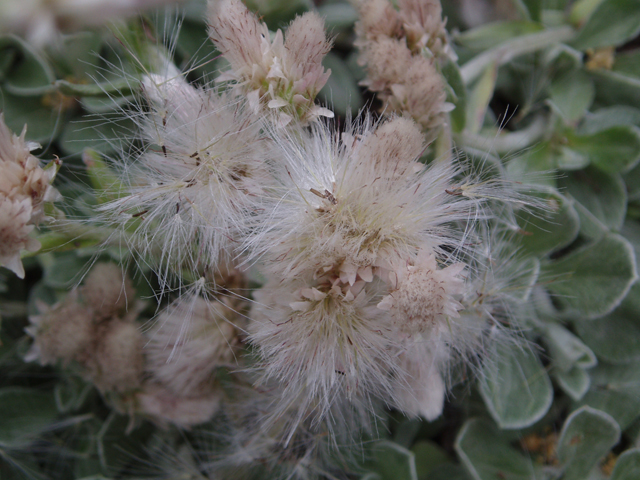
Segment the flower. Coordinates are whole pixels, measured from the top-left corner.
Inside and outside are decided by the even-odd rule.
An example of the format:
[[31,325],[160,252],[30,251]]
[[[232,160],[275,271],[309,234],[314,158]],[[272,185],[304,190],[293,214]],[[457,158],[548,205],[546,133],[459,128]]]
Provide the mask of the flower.
[[233,321],[237,322],[238,315],[222,301],[209,301],[199,296],[185,294],[159,314],[152,329],[147,334],[147,342],[145,346],[146,369],[155,381],[179,397],[191,397],[200,396],[211,389],[211,383],[218,367],[234,363],[234,352],[238,343],[238,331]]
[[44,219],[44,203],[56,200],[59,193],[50,185],[57,171],[58,162],[52,162],[46,169],[41,168],[39,160],[29,153],[40,145],[25,141],[26,125],[19,137],[12,133],[4,122],[4,115],[0,112],[0,265],[8,268],[22,279],[25,273],[20,258],[20,250],[34,252],[40,248],[40,243],[29,236],[34,227]]
[[320,116],[333,117],[333,113],[328,109],[314,105],[315,97],[329,78],[330,72],[323,69],[322,60],[331,48],[331,42],[326,39],[323,21],[316,12],[309,12],[295,18],[289,26],[284,37],[279,29],[272,40],[266,25],[257,19],[240,0],[213,1],[209,1],[209,34],[218,49],[231,65],[231,69],[218,79],[218,81],[235,80],[256,111],[263,107],[279,111],[279,124],[283,126],[295,119],[307,124]]
[[[262,358],[265,379],[276,378],[284,383],[283,405],[301,396],[303,404],[315,406],[318,417],[323,418],[337,399],[344,398],[355,404],[366,405],[370,396],[378,396],[391,403],[399,391],[409,389],[413,361],[412,345],[424,337],[427,345],[442,348],[441,332],[462,307],[459,302],[466,290],[462,272],[474,252],[472,222],[494,215],[474,188],[473,179],[464,179],[454,166],[435,164],[428,167],[417,161],[425,148],[419,127],[409,119],[396,118],[377,126],[366,120],[347,129],[340,142],[323,124],[312,126],[311,131],[272,132],[284,165],[275,174],[279,186],[252,219],[253,235],[244,242],[250,261],[259,261],[268,283],[256,292],[249,337]],[[496,185],[491,193],[494,198],[506,198]],[[457,182],[469,189],[458,194]],[[420,372],[420,378],[437,378]]]
[[121,236],[131,249],[148,258],[154,264],[164,286],[171,273],[185,269],[196,273],[203,267],[215,265],[234,253],[238,226],[246,214],[257,208],[258,196],[270,181],[265,166],[269,149],[262,137],[259,124],[243,101],[211,89],[198,89],[191,86],[179,75],[172,77],[152,75],[143,80],[143,94],[149,105],[149,112],[141,112],[138,120],[142,137],[148,144],[136,162],[124,161],[120,166],[126,191],[121,193],[122,197],[100,207],[108,221],[119,227]]
[[103,24],[118,17],[131,15],[140,10],[154,8],[176,0],[121,0],[117,2],[102,0],[87,1],[79,0],[32,0],[28,2],[24,2],[13,0],[4,0],[0,4],[0,31],[9,31],[24,35],[30,42],[39,47],[56,40],[61,31],[69,31],[88,26]]

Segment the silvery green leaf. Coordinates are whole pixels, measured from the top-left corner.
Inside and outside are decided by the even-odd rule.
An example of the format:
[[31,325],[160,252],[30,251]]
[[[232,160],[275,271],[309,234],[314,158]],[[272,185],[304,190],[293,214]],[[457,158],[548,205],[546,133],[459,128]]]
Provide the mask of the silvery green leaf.
[[520,237],[519,244],[527,251],[537,255],[544,255],[567,246],[577,237],[580,227],[580,223],[577,212],[574,208],[574,201],[558,193],[555,189],[550,188],[542,195],[546,201],[546,205],[550,210],[534,209],[523,212],[518,216],[518,224],[524,234]]
[[554,109],[562,118],[568,124],[573,124],[582,118],[590,107],[595,97],[595,88],[593,84],[593,80],[586,73],[581,70],[573,70],[560,75],[552,80],[550,87],[550,103]]
[[637,363],[615,366],[602,363],[589,372],[591,377],[591,386],[589,391],[578,404],[589,406],[604,411],[616,420],[622,430],[626,430],[640,415],[640,368]]
[[494,480],[498,479],[519,480],[528,480],[542,478],[540,474],[540,466],[510,446],[508,441],[501,437],[494,425],[485,419],[471,419],[465,423],[458,434],[455,444],[455,449],[459,456],[462,463],[475,480]]
[[0,87],[0,108],[4,113],[4,118],[7,125],[14,133],[19,134],[25,125],[28,125],[26,139],[40,144],[45,145],[51,140],[57,136],[66,114],[59,108],[46,106],[47,103],[45,97],[36,97],[32,96],[26,97],[15,96]]
[[0,50],[7,49],[15,49],[19,51],[19,61],[5,72],[5,76],[3,84],[3,88],[12,95],[21,96],[39,96],[52,90],[52,84],[55,80],[55,75],[52,69],[44,58],[30,45],[18,37],[13,35],[4,35],[0,37]]
[[348,112],[355,114],[363,104],[363,100],[361,92],[353,75],[342,59],[335,54],[329,52],[323,60],[323,66],[328,69],[331,69],[331,76],[321,91],[319,92],[318,97],[328,108],[332,110],[338,115],[345,116]]
[[582,399],[589,389],[591,382],[589,373],[580,367],[574,367],[568,371],[554,370],[551,374],[552,376],[563,391],[571,397],[574,401],[578,401]]
[[472,480],[470,476],[466,469],[460,465],[450,463],[441,465],[432,470],[427,477],[421,477],[420,480]]
[[624,452],[618,457],[610,480],[636,480],[640,478],[640,451],[639,447],[634,449],[631,449]]
[[324,18],[326,28],[330,31],[348,29],[359,19],[359,15],[355,8],[350,3],[322,3],[317,9],[318,13]]
[[597,463],[618,441],[620,437],[620,428],[614,419],[607,413],[590,407],[584,406],[572,413],[566,420],[558,440],[557,455],[564,469],[563,480],[583,480]]
[[619,307],[608,315],[590,322],[575,322],[575,328],[578,334],[593,350],[597,355],[608,362],[615,363],[626,363],[640,360],[640,284],[635,284]]
[[470,87],[466,104],[466,119],[465,124],[470,133],[478,133],[483,125],[485,120],[485,116],[496,85],[498,67],[496,63],[490,63],[484,70],[477,81]]
[[611,229],[606,225],[584,206],[578,202],[574,202],[574,207],[579,217],[580,225],[580,236],[591,242],[599,242],[605,234]]
[[634,37],[640,32],[640,0],[605,0],[596,8],[578,34],[573,43],[575,47],[581,50],[592,48],[611,46],[617,46]]
[[447,90],[447,101],[455,105],[454,110],[449,114],[452,122],[452,127],[455,132],[460,132],[465,129],[466,115],[466,105],[467,95],[466,88],[462,79],[459,68],[456,62],[449,60],[442,67],[442,74],[446,80],[449,88]]
[[579,135],[567,134],[568,148],[589,159],[589,162],[600,170],[613,174],[629,170],[640,161],[640,128],[633,125],[619,125],[588,135]]
[[480,379],[480,392],[490,413],[499,426],[504,429],[512,429],[523,428],[531,425],[542,418],[548,410],[553,400],[553,391],[551,382],[544,367],[535,353],[523,347],[495,343],[492,349],[489,360],[483,369]]
[[545,334],[544,341],[547,346],[552,362],[552,366],[560,371],[567,372],[575,367],[586,369],[593,367],[597,364],[597,359],[593,352],[578,338],[562,326],[552,323],[548,323],[545,328]]
[[625,105],[640,108],[640,66],[640,53],[636,48],[626,52],[617,53],[614,64],[611,70],[601,69],[590,71],[596,86],[596,101],[604,106],[609,105]]
[[568,173],[558,180],[558,185],[565,195],[570,195],[593,214],[599,221],[611,229],[617,230],[621,228],[625,218],[627,198],[624,183],[620,175],[605,173],[594,168],[588,168],[582,171]]
[[417,476],[421,480],[429,477],[429,474],[437,467],[444,464],[451,463],[450,459],[446,452],[435,442],[428,440],[422,440],[415,443],[411,449],[414,454]]
[[627,240],[619,235],[608,233],[598,242],[567,255],[559,260],[550,262],[543,266],[543,272],[554,281],[548,282],[547,287],[555,297],[555,301],[571,314],[579,316],[580,319],[589,320],[600,317],[614,310],[622,301],[637,278],[635,257],[633,249]]
[[49,392],[29,388],[15,387],[5,387],[0,390],[0,437],[0,447],[9,448],[18,447],[32,440],[34,436],[50,428],[55,421],[58,414],[53,395]]
[[63,253],[53,257],[52,261],[43,262],[44,272],[43,281],[46,286],[57,289],[68,290],[76,284],[80,282],[84,267],[86,266],[86,260],[80,259],[74,251]]
[[578,134],[583,135],[587,135],[594,134],[615,126],[630,125],[634,125],[640,128],[640,109],[628,106],[619,105],[621,106],[615,106],[603,108],[591,113],[587,113],[578,130]]
[[59,144],[62,150],[68,155],[77,155],[82,153],[86,147],[104,154],[111,153],[115,151],[119,151],[119,147],[122,146],[123,140],[131,136],[136,124],[130,119],[116,114],[114,115],[103,115],[98,118],[94,116],[88,116],[76,119],[66,124],[63,129],[59,140]]
[[454,36],[455,43],[474,50],[484,50],[499,45],[505,41],[518,36],[539,32],[543,30],[543,26],[539,23],[527,21],[503,21],[490,23],[476,27]]
[[380,480],[418,480],[415,462],[415,454],[411,451],[393,442],[384,440],[376,443],[372,446],[371,455],[372,460],[366,468],[376,474]]

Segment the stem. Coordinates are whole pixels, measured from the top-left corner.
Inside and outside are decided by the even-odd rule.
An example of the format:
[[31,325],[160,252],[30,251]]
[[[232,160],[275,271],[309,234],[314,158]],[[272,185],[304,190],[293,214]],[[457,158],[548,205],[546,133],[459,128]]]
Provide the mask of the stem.
[[458,143],[485,151],[494,151],[499,154],[505,154],[526,148],[542,140],[546,133],[548,121],[545,117],[539,116],[525,129],[510,133],[500,134],[492,137],[471,133],[466,131],[456,135],[456,142]]
[[521,36],[490,49],[482,53],[466,63],[460,70],[464,82],[467,86],[481,74],[487,66],[494,62],[499,66],[508,62],[515,57],[536,51],[568,40],[573,37],[575,32],[573,28],[569,26],[564,26],[554,29],[550,29],[534,34]]

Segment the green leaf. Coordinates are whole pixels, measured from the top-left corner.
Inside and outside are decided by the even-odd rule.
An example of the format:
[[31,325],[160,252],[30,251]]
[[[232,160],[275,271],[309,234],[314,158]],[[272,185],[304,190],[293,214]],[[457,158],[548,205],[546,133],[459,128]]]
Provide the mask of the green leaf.
[[465,47],[475,50],[485,50],[498,45],[509,39],[519,36],[539,32],[543,30],[543,26],[539,23],[527,21],[504,21],[485,24],[469,30],[455,36],[454,39],[456,43]]
[[636,36],[640,31],[640,0],[604,0],[589,18],[573,42],[574,47],[584,51],[588,48],[593,48],[620,45]]
[[351,28],[359,18],[359,14],[353,6],[347,3],[322,3],[317,9],[320,16],[324,18],[326,27],[328,31],[339,30],[345,30]]
[[618,441],[620,437],[620,428],[614,419],[605,412],[584,406],[572,413],[567,419],[564,425],[558,441],[557,452],[558,458],[564,468],[563,480],[584,480],[592,469],[598,462]]
[[548,323],[545,329],[545,341],[552,359],[552,363],[553,367],[566,373],[575,367],[586,369],[593,367],[597,364],[597,360],[592,350],[585,345],[582,341],[566,329],[558,324]]
[[540,467],[509,445],[507,441],[502,438],[492,423],[483,419],[471,419],[465,423],[459,433],[455,443],[455,449],[467,470],[475,480],[528,480],[539,478]]
[[432,441],[423,440],[417,442],[411,449],[414,455],[414,456],[418,480],[425,480],[429,478],[429,474],[436,468],[441,465],[452,462],[446,452],[436,443]]
[[556,370],[552,372],[552,375],[562,390],[570,396],[574,401],[578,401],[582,399],[588,391],[591,384],[591,380],[589,374],[583,369],[579,367],[573,367],[571,370],[567,371]]
[[485,118],[489,104],[494,92],[496,84],[498,68],[496,63],[491,63],[485,69],[480,77],[470,89],[467,101],[466,121],[465,124],[470,133],[478,133],[484,124]]
[[640,74],[634,66],[640,63],[640,53],[636,50],[632,50],[628,52],[617,54],[613,68],[609,70],[602,69],[589,72],[594,79],[596,87],[596,100],[599,104],[606,105],[625,105],[640,108]]
[[354,77],[349,69],[341,59],[335,54],[329,52],[323,60],[323,66],[328,69],[331,69],[331,75],[322,90],[318,93],[318,98],[338,115],[345,116],[348,112],[354,114],[363,106],[363,100],[361,92]]
[[632,125],[640,128],[640,109],[628,106],[615,106],[600,109],[595,112],[587,114],[579,128],[578,135],[591,135],[615,126]]
[[549,188],[546,193],[540,195],[546,200],[546,204],[549,210],[535,209],[521,213],[518,217],[518,224],[523,233],[519,242],[525,250],[537,255],[544,255],[556,250],[562,249],[572,243],[577,236],[580,228],[580,223],[577,212],[573,207],[574,201],[561,195],[554,189]]
[[617,366],[602,363],[590,371],[591,381],[591,387],[588,393],[584,396],[578,405],[587,405],[605,412],[615,419],[624,432],[640,415],[640,365],[633,363]]
[[104,115],[99,118],[92,116],[87,116],[68,123],[63,128],[59,141],[61,149],[68,155],[80,155],[87,147],[104,154],[119,151],[125,139],[132,137],[132,133],[135,129],[135,123],[129,118],[117,115]]
[[637,278],[635,257],[632,246],[621,236],[608,233],[598,242],[568,255],[557,261],[551,262],[543,267],[543,272],[550,278],[556,278],[546,286],[555,296],[556,302],[569,311],[566,313],[578,315],[585,320],[598,318],[610,312],[620,304]]
[[79,282],[83,270],[86,264],[86,260],[79,259],[76,253],[72,251],[63,253],[54,257],[52,263],[47,263],[44,267],[44,274],[43,278],[44,284],[52,288],[66,290]]
[[128,194],[128,191],[122,183],[114,171],[102,157],[99,152],[87,149],[83,153],[83,161],[86,166],[90,181],[94,189],[94,193],[99,204],[106,203],[110,201],[116,200]]
[[399,445],[393,442],[387,441],[379,441],[373,445],[371,454],[372,459],[365,468],[375,473],[380,480],[418,480],[416,469],[414,453]]
[[623,302],[613,312],[606,316],[589,322],[575,322],[575,328],[578,334],[593,350],[598,356],[611,363],[626,363],[640,360],[640,284],[635,284]]
[[442,67],[442,74],[446,80],[448,85],[447,97],[447,101],[455,105],[455,109],[450,114],[453,130],[460,133],[465,128],[466,116],[466,96],[467,98],[466,88],[462,79],[457,63],[449,60]]
[[26,123],[28,125],[26,139],[44,145],[50,140],[56,137],[64,120],[65,114],[61,109],[47,106],[48,101],[46,97],[21,97],[13,95],[6,91],[0,88],[0,110],[4,110],[4,115],[5,121],[8,127],[17,134],[19,135]]
[[495,343],[492,349],[491,355],[480,379],[480,392],[490,413],[501,428],[506,429],[515,429],[530,426],[543,417],[548,410],[553,399],[553,392],[551,382],[545,369],[535,353],[517,346]]
[[14,63],[11,68],[6,71],[3,87],[7,92],[17,96],[36,96],[41,95],[52,90],[52,84],[55,80],[55,76],[53,71],[49,65],[35,49],[18,37],[11,35],[0,36],[0,50],[8,48],[13,48],[19,52]]
[[640,159],[640,128],[632,125],[618,125],[590,135],[579,135],[567,134],[567,147],[588,158],[591,164],[608,173],[618,173],[628,170],[637,164]]
[[634,448],[636,449],[631,449],[624,452],[618,457],[610,480],[636,480],[640,478],[640,448]]
[[624,183],[620,175],[606,173],[591,167],[584,170],[573,172],[567,172],[563,177],[558,179],[558,188],[566,195],[570,195],[589,211],[604,225],[613,230],[620,230],[625,219],[627,198]]
[[36,436],[51,427],[57,416],[57,411],[53,395],[49,392],[33,389],[17,387],[7,387],[0,390],[0,438],[0,447],[17,447],[32,440]]
[[595,97],[595,89],[593,81],[589,75],[580,70],[574,70],[563,74],[552,80],[550,87],[550,102],[552,106],[567,124],[573,124],[582,118],[590,107]]
[[471,480],[470,476],[466,469],[460,465],[448,464],[444,464],[437,467],[429,473],[428,477],[419,479],[422,480]]

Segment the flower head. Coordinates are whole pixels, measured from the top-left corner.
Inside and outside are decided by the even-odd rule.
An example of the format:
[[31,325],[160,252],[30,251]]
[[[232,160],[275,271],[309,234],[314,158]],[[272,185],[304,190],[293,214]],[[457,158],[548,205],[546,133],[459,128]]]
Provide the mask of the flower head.
[[148,145],[135,163],[125,162],[122,167],[126,190],[121,198],[101,207],[110,221],[121,227],[120,231],[132,249],[151,259],[163,281],[173,272],[183,269],[196,271],[204,266],[214,265],[234,250],[238,226],[245,214],[255,208],[257,196],[269,182],[264,163],[268,155],[268,147],[261,137],[260,126],[242,101],[214,90],[205,90],[192,87],[180,76],[168,78],[154,75],[145,78],[143,92],[149,104],[149,112],[141,112],[139,120],[142,136]]
[[57,169],[54,163],[45,169],[41,168],[39,160],[29,153],[40,145],[25,141],[26,125],[20,136],[13,134],[5,124],[3,114],[0,113],[0,265],[9,268],[21,278],[24,278],[24,270],[20,258],[20,250],[37,251],[40,247],[40,242],[28,236],[34,227],[44,218],[44,202],[56,200],[58,193],[51,185]]
[[315,12],[309,12],[294,19],[289,26],[284,37],[279,29],[272,40],[266,25],[258,20],[240,0],[222,0],[209,2],[210,37],[220,51],[231,64],[231,69],[217,81],[233,80],[247,96],[256,111],[263,107],[276,110],[279,115],[279,123],[284,126],[294,119],[306,123],[320,116],[333,117],[331,110],[313,105],[315,98],[328,79],[330,72],[323,69],[322,60],[331,48],[331,42],[327,40],[323,21]]
[[[343,134],[341,142],[322,125],[313,127],[311,132],[275,133],[275,139],[286,165],[275,175],[280,183],[271,204],[266,199],[265,208],[254,217],[256,232],[246,243],[251,260],[259,260],[269,282],[255,293],[250,340],[256,345],[262,359],[266,378],[278,378],[287,385],[285,399],[303,397],[322,417],[337,398],[347,398],[354,403],[366,404],[370,395],[393,399],[398,390],[409,388],[408,363],[401,360],[403,353],[423,335],[429,345],[443,348],[442,333],[450,317],[458,317],[465,284],[462,274],[468,256],[474,256],[469,220],[479,221],[491,213],[483,210],[483,200],[471,194],[474,182],[462,179],[454,167],[438,164],[427,167],[418,161],[424,147],[419,127],[409,119],[397,118],[378,126],[367,121]],[[456,182],[463,182],[470,192],[456,194]],[[502,195],[496,188],[494,196]]]

